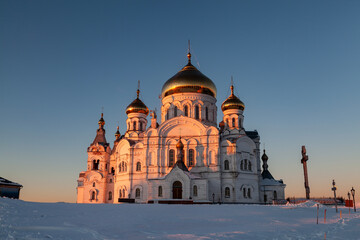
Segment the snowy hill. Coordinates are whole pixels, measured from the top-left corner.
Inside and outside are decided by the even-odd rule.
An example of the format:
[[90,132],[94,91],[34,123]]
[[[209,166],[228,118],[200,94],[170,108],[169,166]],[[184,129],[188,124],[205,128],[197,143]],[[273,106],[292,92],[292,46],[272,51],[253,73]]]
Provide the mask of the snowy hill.
[[[342,208],[342,220],[334,208],[321,206],[320,210],[319,225],[316,224],[316,207],[312,201],[308,204],[279,206],[239,205],[168,205],[118,204],[110,205],[102,204],[98,205],[86,204],[52,203],[38,203],[0,198],[0,239],[321,239],[323,239],[326,232],[326,239],[360,239],[360,214],[351,212],[350,216],[347,208]],[[324,224],[324,209],[327,209],[327,220]]]

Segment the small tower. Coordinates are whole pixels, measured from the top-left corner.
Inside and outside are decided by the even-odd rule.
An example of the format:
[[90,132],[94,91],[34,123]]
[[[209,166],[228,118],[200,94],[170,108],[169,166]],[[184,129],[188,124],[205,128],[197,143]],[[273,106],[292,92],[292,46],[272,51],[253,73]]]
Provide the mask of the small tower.
[[117,126],[117,130],[115,134],[115,141],[120,139],[121,133],[120,135],[119,126]]
[[229,97],[223,102],[221,108],[223,112],[224,115],[223,120],[223,124],[225,124],[225,129],[231,129],[229,130],[235,129],[242,130],[243,128],[243,112],[245,108],[244,104],[238,97],[234,95],[234,88],[233,83],[230,88],[231,89],[231,93]]
[[263,179],[274,179],[270,172],[269,173],[268,167],[267,160],[268,162],[268,157],[265,152],[265,150],[264,148],[263,154],[261,158],[263,162],[263,166],[262,164],[263,170],[262,175]]
[[99,127],[97,130],[96,135],[94,141],[90,145],[87,150],[88,154],[87,167],[87,171],[80,173],[78,181],[78,189],[77,187],[78,194],[77,203],[103,203],[107,202],[108,198],[106,198],[109,190],[106,187],[106,181],[109,169],[110,159],[111,150],[109,144],[106,139],[104,126],[105,122],[103,118],[103,112],[99,121],[98,122]]
[[176,163],[173,168],[178,167],[184,171],[188,172],[188,168],[186,166],[184,162],[184,146],[181,139],[181,135],[179,139],[179,140],[176,145],[177,153],[177,159]]
[[126,109],[126,113],[128,117],[127,122],[126,120],[127,126],[127,133],[130,134],[134,132],[140,133],[145,131],[146,129],[147,124],[147,120],[146,118],[149,113],[149,109],[147,107],[139,98],[140,91],[138,87],[137,92],[137,97],[134,101],[130,103]]

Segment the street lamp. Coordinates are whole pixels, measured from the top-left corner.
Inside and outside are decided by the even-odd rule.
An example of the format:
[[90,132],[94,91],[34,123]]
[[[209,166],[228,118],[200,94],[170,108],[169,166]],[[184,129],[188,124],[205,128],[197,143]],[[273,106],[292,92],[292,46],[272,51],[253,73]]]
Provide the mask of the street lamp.
[[355,190],[352,186],[351,193],[353,197],[354,211],[355,213],[356,211],[355,199],[354,195],[355,197]]
[[335,185],[335,181],[333,180],[332,184],[333,186],[332,191],[334,191],[334,198],[335,202],[336,212],[338,212],[337,206],[336,195],[336,189],[337,189]]

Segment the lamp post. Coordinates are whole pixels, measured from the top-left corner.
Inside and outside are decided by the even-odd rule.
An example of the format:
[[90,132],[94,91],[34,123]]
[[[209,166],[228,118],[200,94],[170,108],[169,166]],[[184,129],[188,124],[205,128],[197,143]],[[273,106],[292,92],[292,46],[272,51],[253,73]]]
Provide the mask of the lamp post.
[[349,204],[349,215],[350,213],[350,205],[351,207],[350,203],[351,199],[350,201],[350,192],[348,192],[348,196]]
[[335,181],[333,179],[332,186],[333,184],[332,191],[334,191],[334,198],[335,202],[336,212],[338,212],[337,206],[336,195],[336,189],[337,189],[335,185]]
[[351,192],[353,199],[354,208],[354,212],[356,212],[355,196],[355,190],[352,186]]

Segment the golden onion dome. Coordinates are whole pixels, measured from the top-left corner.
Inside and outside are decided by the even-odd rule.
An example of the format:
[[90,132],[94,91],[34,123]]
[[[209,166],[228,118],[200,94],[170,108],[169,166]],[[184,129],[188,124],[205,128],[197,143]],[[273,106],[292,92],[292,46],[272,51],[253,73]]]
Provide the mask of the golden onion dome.
[[103,113],[101,113],[101,117],[99,121],[98,120],[99,127],[103,127],[105,124],[105,122],[103,118]]
[[268,156],[266,155],[265,150],[263,150],[263,154],[261,158],[263,161],[267,161],[268,160]]
[[126,110],[126,114],[133,113],[142,113],[148,116],[149,110],[145,104],[139,99],[139,94],[140,92],[138,88],[137,93],[137,98],[127,106]]
[[177,144],[176,143],[176,148],[180,148],[180,149],[184,148],[184,146],[181,140],[181,136],[180,138]]
[[119,126],[117,126],[117,130],[115,134],[115,139],[118,139],[121,135],[119,130]]
[[179,93],[199,93],[206,94],[211,96],[216,97],[217,91],[216,87],[212,80],[207,77],[203,74],[195,67],[191,63],[191,55],[189,51],[188,55],[188,64],[184,67],[176,74],[171,78],[165,82],[163,86],[161,96],[164,97],[174,94]]
[[245,105],[244,104],[239,98],[234,95],[233,90],[233,85],[231,85],[231,95],[222,103],[221,107],[222,111],[224,111],[230,109],[238,109],[243,111],[245,109]]

